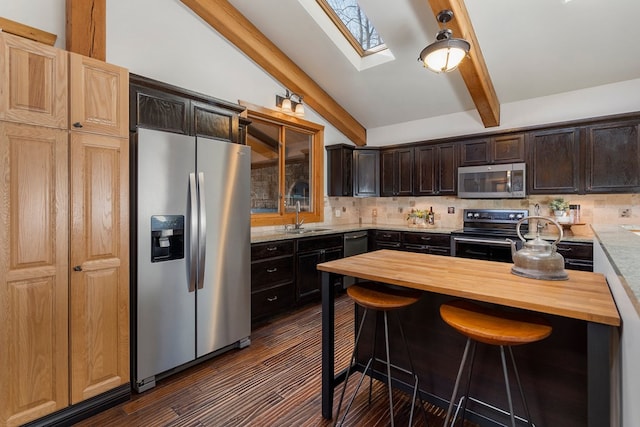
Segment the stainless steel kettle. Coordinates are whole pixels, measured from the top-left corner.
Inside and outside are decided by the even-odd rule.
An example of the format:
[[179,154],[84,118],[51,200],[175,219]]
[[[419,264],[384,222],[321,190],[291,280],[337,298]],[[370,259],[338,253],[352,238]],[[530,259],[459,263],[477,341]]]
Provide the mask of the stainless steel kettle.
[[[516,242],[511,241],[512,257],[514,264],[511,270],[513,274],[524,277],[543,280],[568,280],[568,275],[564,268],[564,258],[556,250],[556,244],[562,239],[563,235],[562,227],[555,221],[549,218],[541,216],[528,216],[517,222],[517,232],[518,236],[524,243],[522,249],[516,251]],[[520,227],[523,222],[534,218],[541,219],[553,224],[559,229],[559,237],[551,244],[540,237],[539,232],[539,227],[536,227],[536,236],[534,240],[526,241],[521,233]]]

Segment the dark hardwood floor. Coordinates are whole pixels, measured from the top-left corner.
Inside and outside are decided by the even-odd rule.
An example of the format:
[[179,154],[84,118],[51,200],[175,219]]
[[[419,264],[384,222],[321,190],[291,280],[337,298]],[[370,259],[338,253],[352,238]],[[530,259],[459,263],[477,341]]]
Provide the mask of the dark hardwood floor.
[[[311,305],[274,320],[252,331],[251,345],[244,349],[231,351],[158,382],[155,388],[140,394],[134,394],[131,400],[77,424],[77,426],[328,426],[333,423],[321,417],[321,310],[320,305]],[[372,405],[368,405],[365,381],[344,424],[350,426],[389,426],[388,401],[385,384],[374,380]],[[336,300],[336,367],[340,369],[347,366],[353,343],[353,302],[345,295]],[[398,425],[407,425],[410,407],[409,394],[395,390],[394,394],[395,420]],[[441,409],[425,404],[430,426],[442,425],[443,413]],[[414,417],[414,426],[427,426],[424,416],[418,409]],[[360,374],[356,373],[350,378],[346,401],[357,382]],[[342,388],[336,387],[334,411]]]

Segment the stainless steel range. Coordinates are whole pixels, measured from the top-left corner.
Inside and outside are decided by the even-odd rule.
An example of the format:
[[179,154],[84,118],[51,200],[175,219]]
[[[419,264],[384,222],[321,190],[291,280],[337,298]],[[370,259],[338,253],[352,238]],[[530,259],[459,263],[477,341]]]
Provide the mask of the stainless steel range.
[[[518,250],[523,242],[517,237],[516,226],[519,220],[528,217],[528,210],[506,209],[464,209],[463,214],[463,229],[451,233],[451,255],[461,257],[504,262],[512,262],[510,241],[508,239],[516,241]],[[524,236],[528,231],[528,219],[521,224],[521,232]]]

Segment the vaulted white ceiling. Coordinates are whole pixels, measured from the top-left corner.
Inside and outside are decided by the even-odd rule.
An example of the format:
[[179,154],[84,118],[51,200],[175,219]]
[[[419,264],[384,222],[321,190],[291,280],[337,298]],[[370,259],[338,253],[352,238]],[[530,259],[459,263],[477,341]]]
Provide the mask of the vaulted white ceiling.
[[[428,44],[434,41],[438,26],[427,0],[359,0],[360,4],[383,38],[395,58],[374,67],[358,69],[337,47],[308,11],[310,0],[280,0],[276,1],[230,0],[232,4],[367,129],[474,109],[474,104],[458,72],[435,74],[423,68],[417,60],[419,52]],[[622,81],[640,78],[640,0],[464,0],[500,103],[507,103]]]

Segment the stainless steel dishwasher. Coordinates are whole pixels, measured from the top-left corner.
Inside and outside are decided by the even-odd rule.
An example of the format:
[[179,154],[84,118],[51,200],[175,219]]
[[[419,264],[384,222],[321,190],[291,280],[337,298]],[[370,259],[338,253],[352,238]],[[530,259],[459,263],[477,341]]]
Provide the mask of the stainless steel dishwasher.
[[[344,233],[344,240],[343,249],[344,257],[360,254],[368,251],[368,231],[357,231],[357,232]],[[343,287],[346,288],[356,282],[355,278],[347,276],[343,277]]]

